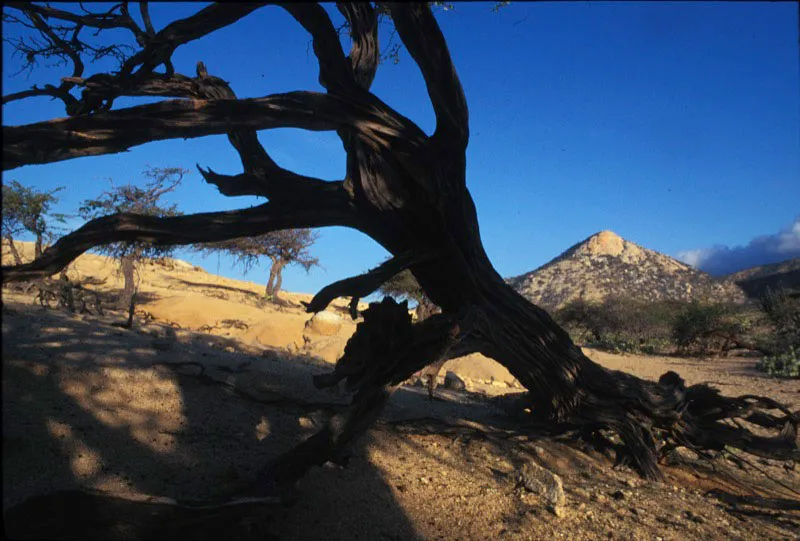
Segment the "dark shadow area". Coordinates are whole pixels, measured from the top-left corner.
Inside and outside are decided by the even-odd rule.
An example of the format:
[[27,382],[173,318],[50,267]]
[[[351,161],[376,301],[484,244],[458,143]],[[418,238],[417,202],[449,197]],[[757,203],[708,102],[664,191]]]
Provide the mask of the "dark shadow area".
[[[256,505],[222,516],[194,511],[176,511],[176,507],[146,500],[150,496],[186,501],[215,500],[251,481],[260,467],[271,457],[286,451],[314,432],[325,417],[326,408],[344,404],[345,398],[314,392],[310,382],[313,365],[224,353],[195,344],[176,344],[173,350],[159,353],[150,347],[151,337],[89,319],[78,320],[64,313],[19,305],[5,306],[3,318],[3,456],[4,511],[7,533],[17,536],[84,538],[259,538],[348,538],[379,539],[382,533],[396,533],[405,539],[418,537],[404,513],[392,500],[379,473],[368,463],[342,471],[320,470],[322,481],[333,474],[337,480],[335,490],[320,490],[306,483],[302,493],[312,493],[319,506],[318,524],[290,520],[308,501],[301,497],[300,509],[281,505]],[[344,511],[357,503],[364,493],[381,503],[379,512],[373,510],[355,519]],[[187,363],[200,360],[214,378],[199,377]],[[264,371],[237,372],[243,361],[264,365]],[[232,380],[250,399],[220,382]],[[95,488],[102,494],[62,492]],[[365,454],[364,442],[356,447],[356,454]],[[182,362],[181,369],[168,366]]]

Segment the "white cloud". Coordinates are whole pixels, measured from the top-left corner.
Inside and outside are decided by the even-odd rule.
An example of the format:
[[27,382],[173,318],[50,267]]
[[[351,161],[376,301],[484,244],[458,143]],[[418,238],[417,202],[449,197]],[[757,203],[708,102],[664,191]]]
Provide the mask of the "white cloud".
[[794,258],[800,257],[800,215],[790,225],[773,234],[760,236],[753,239],[745,246],[736,246],[732,247],[721,245],[679,252],[676,258],[692,266],[715,275],[727,274],[758,265],[774,263]]

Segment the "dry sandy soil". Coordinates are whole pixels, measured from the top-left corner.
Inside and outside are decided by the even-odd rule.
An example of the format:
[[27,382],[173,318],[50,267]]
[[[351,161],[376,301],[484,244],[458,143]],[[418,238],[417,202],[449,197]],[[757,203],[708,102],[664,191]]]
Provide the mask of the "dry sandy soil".
[[[524,423],[524,413],[510,416],[505,406],[519,389],[510,374],[494,362],[478,356],[455,360],[445,366],[467,380],[467,392],[439,389],[433,402],[421,388],[410,385],[396,393],[377,425],[357,444],[347,468],[315,467],[285,503],[257,506],[247,521],[182,529],[137,530],[130,509],[83,506],[80,495],[56,491],[92,489],[141,506],[146,515],[153,497],[193,500],[217,497],[245,484],[266,461],[312,435],[349,397],[334,391],[317,391],[311,384],[311,375],[328,371],[356,326],[345,314],[345,300],[333,307],[327,319],[310,325],[300,303],[311,295],[285,293],[286,307],[259,304],[259,284],[224,279],[181,262],[147,265],[141,272],[142,301],[133,329],[120,328],[123,312],[77,315],[32,304],[31,297],[4,289],[2,326],[3,444],[3,505],[7,534],[53,536],[131,537],[301,539],[600,539],[796,539],[800,534],[800,476],[793,463],[748,458],[743,465],[732,457],[703,461],[684,448],[664,461],[667,483],[645,482],[625,467],[612,468],[614,461],[581,444],[544,438],[517,428]],[[615,355],[586,351],[598,363],[652,380],[673,369],[690,383],[711,382],[725,394],[764,394],[799,408],[800,382],[771,379],[753,370],[754,359],[695,360]],[[552,508],[545,497],[518,485],[517,472],[536,463],[560,477],[565,495],[565,505]],[[87,254],[69,271],[73,281],[90,277],[105,283],[91,287],[113,293],[120,288],[111,260]],[[761,496],[760,506],[749,505],[737,496]]]

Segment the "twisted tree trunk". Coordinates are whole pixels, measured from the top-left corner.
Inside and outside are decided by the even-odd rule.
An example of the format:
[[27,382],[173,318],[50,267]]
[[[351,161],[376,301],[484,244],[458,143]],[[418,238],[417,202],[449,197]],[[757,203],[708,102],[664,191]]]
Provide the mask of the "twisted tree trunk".
[[135,267],[136,257],[133,253],[121,256],[119,264],[121,273],[123,278],[123,289],[117,304],[117,308],[123,310],[129,310],[134,296],[136,287],[135,282]]
[[268,280],[265,290],[265,294],[267,298],[275,299],[280,291],[282,286],[282,269],[286,266],[286,262],[276,258],[271,258],[272,261]]
[[24,263],[15,245],[13,238],[9,236],[4,239],[8,243],[10,251],[14,259],[15,265],[20,265]]

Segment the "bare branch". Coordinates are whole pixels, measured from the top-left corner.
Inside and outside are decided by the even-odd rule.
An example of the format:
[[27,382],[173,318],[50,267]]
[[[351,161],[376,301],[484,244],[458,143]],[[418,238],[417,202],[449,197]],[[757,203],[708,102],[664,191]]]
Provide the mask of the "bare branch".
[[139,2],[140,12],[145,26],[145,30],[148,36],[154,36],[156,32],[153,27],[149,13],[149,3],[143,1]]
[[57,87],[48,84],[43,87],[39,87],[35,85],[30,89],[6,95],[2,97],[2,104],[4,105],[11,102],[37,96],[48,96],[60,99],[65,103],[68,109],[73,104],[77,103],[77,99],[73,96],[63,87]]
[[[23,11],[28,10],[34,12],[43,17],[48,18],[54,18],[79,24],[88,27],[100,29],[123,28],[127,28],[133,30],[130,25],[134,21],[126,19],[124,15],[117,15],[113,14],[117,6],[105,13],[86,13],[81,15],[47,6],[36,5],[31,2],[9,2],[4,5]],[[136,29],[141,31],[137,25]]]
[[131,75],[137,66],[141,66],[139,73],[148,74],[159,65],[169,61],[173,52],[180,46],[200,38],[224,27],[234,23],[264,5],[256,3],[217,3],[203,9],[194,15],[171,23],[153,36],[148,38],[148,44],[144,49],[125,62],[120,71],[120,76],[125,77]]
[[334,282],[320,290],[309,303],[304,303],[307,312],[319,312],[323,310],[337,297],[348,296],[362,298],[370,294],[395,275],[410,266],[425,261],[429,257],[414,255],[411,251],[389,259],[380,265],[364,274]]
[[359,223],[355,215],[343,205],[333,204],[329,201],[312,202],[304,208],[293,208],[267,203],[256,207],[233,211],[205,213],[165,218],[133,214],[116,214],[92,220],[77,230],[63,237],[32,262],[24,265],[2,267],[3,282],[43,278],[59,271],[84,252],[97,246],[115,242],[143,242],[154,245],[180,245],[228,240],[234,238],[256,235],[282,229],[333,226],[359,227]]
[[[239,154],[246,172],[232,176],[219,174],[209,169],[198,168],[206,181],[217,186],[224,195],[251,195],[268,197],[272,200],[295,200],[306,197],[310,190],[326,190],[329,183],[316,178],[296,174],[281,167],[271,159],[259,141],[256,130],[236,130],[228,133],[229,140]],[[201,99],[237,99],[228,83],[217,77],[209,76],[204,64],[200,61],[197,68],[197,78],[191,78],[178,74],[171,76],[156,73],[140,78],[133,84],[101,73],[88,79],[66,79],[86,88],[83,98],[98,101],[124,96],[150,96],[183,97]]]
[[401,118],[374,107],[362,107],[330,95],[308,92],[292,92],[259,98],[236,100],[172,100],[90,115],[84,115],[19,126],[3,126],[4,145],[3,168],[8,170],[25,165],[56,162],[77,157],[117,153],[148,142],[178,138],[190,138],[225,133],[233,129],[265,129],[291,127],[315,131],[349,129],[359,134],[366,142],[387,148],[390,144],[403,146],[424,144],[424,134]]
[[404,44],[422,72],[434,110],[437,122],[436,131],[433,138],[437,143],[463,150],[468,143],[469,133],[468,110],[465,96],[443,35],[427,4],[421,3],[392,3],[390,7],[393,21]]

